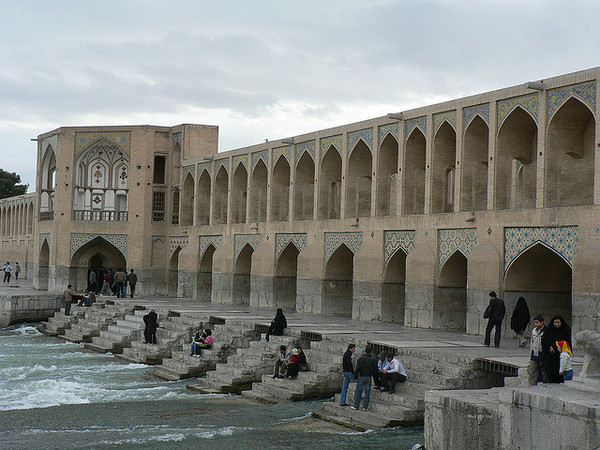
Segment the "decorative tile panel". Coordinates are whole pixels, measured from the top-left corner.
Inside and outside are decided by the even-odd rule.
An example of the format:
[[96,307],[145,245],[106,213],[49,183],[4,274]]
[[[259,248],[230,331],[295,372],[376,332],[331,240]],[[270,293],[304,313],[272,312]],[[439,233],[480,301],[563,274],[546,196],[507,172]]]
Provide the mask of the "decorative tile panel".
[[504,268],[505,274],[510,266],[517,258],[521,254],[526,250],[539,242],[554,250],[572,267],[572,261],[578,250],[578,226],[567,226],[565,227],[508,227],[504,229]]
[[172,236],[170,237],[169,238],[169,254],[172,255],[176,250],[179,246],[182,249],[186,247],[190,238],[187,236]]
[[577,98],[589,106],[592,112],[595,112],[596,108],[596,81],[550,90],[548,93],[548,118],[550,119],[563,103],[567,101],[572,96]]
[[202,163],[198,164],[198,172],[199,178],[200,178],[205,170],[206,170],[209,176],[211,175],[211,163],[209,162],[204,162],[206,163]]
[[518,106],[522,107],[526,111],[530,113],[537,124],[538,112],[538,93],[522,96],[498,101],[497,106],[497,129],[499,130],[503,122],[510,113]]
[[152,239],[152,243],[153,243],[159,240],[163,242],[164,244],[166,241],[166,236],[164,235],[153,235]]
[[179,144],[180,147],[182,147],[182,133],[180,132],[173,134],[173,146]]
[[445,120],[453,127],[456,132],[456,111],[449,111],[441,113],[434,114],[433,118],[434,126],[434,135],[435,135]]
[[107,234],[85,233],[71,233],[71,241],[70,245],[71,249],[71,259],[76,251],[94,239],[100,237],[116,247],[123,255],[127,259],[127,234]]
[[328,149],[329,149],[332,144],[338,152],[340,156],[342,156],[343,146],[343,135],[330,136],[332,137],[322,138],[320,141],[321,154],[320,157],[322,161]]
[[408,255],[414,250],[415,242],[415,230],[409,230],[405,231],[399,230],[384,231],[384,253],[385,265],[387,265],[391,257],[395,254],[397,250],[401,249]]
[[290,242],[294,244],[298,251],[302,251],[306,247],[307,243],[307,233],[276,233],[276,250],[275,261],[277,261],[284,250]]
[[324,266],[326,266],[328,261],[334,252],[343,244],[355,254],[360,248],[363,242],[363,232],[325,232],[325,243]]
[[58,135],[56,134],[54,135],[49,137],[42,140],[42,155],[43,155],[49,144],[53,149],[55,153],[55,156],[58,149]]
[[108,140],[129,156],[131,149],[131,133],[127,131],[92,132],[75,132],[75,153],[74,157],[75,159],[88,148],[102,139]]
[[186,181],[185,180],[187,175],[191,173],[193,178],[195,178],[195,165],[190,165],[182,167],[184,168],[183,169],[182,175],[183,173],[182,180]]
[[215,162],[215,173],[219,173],[218,172],[222,166],[223,167],[229,172],[229,159],[227,158],[223,158],[225,159],[220,159]]
[[199,253],[201,258],[210,244],[212,244],[215,248],[219,248],[222,244],[223,240],[222,235],[208,235],[204,236],[199,236]]
[[463,109],[463,119],[464,129],[466,129],[472,120],[478,115],[489,125],[489,121],[490,107],[489,103],[479,105],[470,107],[468,107]]
[[351,154],[358,141],[362,140],[372,152],[373,148],[373,129],[369,128],[364,130],[353,132],[348,133],[348,144],[349,154]]
[[259,160],[262,160],[266,167],[268,168],[269,154],[269,150],[263,150],[258,152],[252,153],[252,170],[254,170]]
[[262,239],[262,234],[236,234],[234,239],[234,261],[236,261],[241,251],[242,251],[246,244],[248,244],[256,251],[260,247]]
[[463,228],[461,229],[442,229],[438,230],[438,270],[440,271],[448,259],[457,250],[461,252],[464,256],[468,258],[470,252],[476,245],[476,228]]
[[311,156],[314,163],[316,156],[316,142],[314,139],[313,141],[309,141],[298,144],[295,147],[295,160],[297,165],[302,156],[304,152],[308,152]]
[[419,128],[425,137],[427,136],[427,116],[421,117],[405,121],[405,140],[407,140],[412,132],[415,128]]
[[382,126],[379,127],[379,143],[380,147],[381,145],[388,134],[390,134],[395,137],[396,141],[399,141],[399,123],[397,122],[395,123],[394,123]]
[[274,148],[273,151],[273,159],[275,165],[281,156],[285,157],[289,165],[292,166],[292,160],[293,146],[289,145],[287,146]]
[[40,233],[39,238],[39,243],[40,249],[41,249],[44,242],[45,240],[50,248],[51,237],[50,233]]
[[232,166],[234,170],[237,169],[238,165],[241,162],[248,172],[249,168],[249,163],[248,165],[249,160],[249,156],[250,155],[246,154],[245,155],[241,155],[233,156],[232,159]]

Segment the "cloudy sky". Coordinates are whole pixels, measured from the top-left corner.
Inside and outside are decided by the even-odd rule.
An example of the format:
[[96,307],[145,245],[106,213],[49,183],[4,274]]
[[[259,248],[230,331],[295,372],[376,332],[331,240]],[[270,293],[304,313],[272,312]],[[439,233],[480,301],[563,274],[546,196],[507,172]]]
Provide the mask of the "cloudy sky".
[[18,173],[34,190],[36,143],[29,140],[58,126],[132,124],[175,125],[181,123],[218,124],[222,151],[369,118],[600,65],[599,1],[593,0],[507,0],[503,1],[447,0],[346,0],[166,1],[135,0],[59,1],[0,0],[0,168]]

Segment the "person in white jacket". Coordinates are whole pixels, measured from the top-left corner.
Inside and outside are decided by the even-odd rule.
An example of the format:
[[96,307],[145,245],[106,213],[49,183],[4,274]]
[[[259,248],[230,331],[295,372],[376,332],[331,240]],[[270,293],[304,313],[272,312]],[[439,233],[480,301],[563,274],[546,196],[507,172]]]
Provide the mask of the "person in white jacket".
[[387,356],[388,366],[384,369],[382,369],[382,392],[387,391],[391,394],[395,393],[395,387],[398,382],[402,383],[406,381],[407,377],[406,372],[404,368],[400,362],[396,359],[394,355],[390,353]]
[[557,346],[560,351],[560,362],[559,375],[562,376],[564,381],[571,381],[573,378],[573,372],[571,360],[572,352],[569,346],[568,342],[564,340],[557,342]]

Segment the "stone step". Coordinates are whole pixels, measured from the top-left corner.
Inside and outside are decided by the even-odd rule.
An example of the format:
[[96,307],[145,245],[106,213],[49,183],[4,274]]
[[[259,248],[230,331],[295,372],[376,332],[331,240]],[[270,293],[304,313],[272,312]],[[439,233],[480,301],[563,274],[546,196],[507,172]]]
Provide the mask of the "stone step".
[[384,414],[372,410],[364,411],[353,410],[348,406],[342,407],[336,402],[325,402],[323,405],[323,410],[318,412],[313,412],[313,416],[325,420],[362,431],[369,429],[378,429],[395,426],[409,426],[423,424],[423,413],[406,408],[402,413],[397,412],[393,415],[388,413]]
[[105,353],[110,352],[116,354],[122,353],[123,349],[123,344],[106,338],[100,337],[94,337],[91,343],[86,343],[85,348],[96,351]]
[[[375,410],[378,410],[380,405],[383,410],[388,409],[392,410],[397,406],[422,411],[424,410],[424,391],[435,389],[435,387],[411,382],[407,381],[406,383],[398,383],[394,394],[377,390],[372,385],[371,394],[371,404]],[[346,401],[352,405],[354,398],[356,383],[351,383],[348,389]],[[335,398],[339,404],[341,395],[336,393]]]

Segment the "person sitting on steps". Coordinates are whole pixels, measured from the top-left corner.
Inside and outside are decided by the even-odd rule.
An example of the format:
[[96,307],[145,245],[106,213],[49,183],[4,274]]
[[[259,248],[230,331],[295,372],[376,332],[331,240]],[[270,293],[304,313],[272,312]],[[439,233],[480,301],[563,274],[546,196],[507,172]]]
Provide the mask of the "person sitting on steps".
[[279,349],[279,354],[276,360],[275,365],[274,374],[271,378],[284,378],[283,373],[286,367],[292,356],[291,352],[288,352],[285,345],[281,345]]
[[297,376],[300,369],[300,363],[299,365],[300,355],[299,350],[295,347],[292,351],[292,355],[289,361],[286,366],[285,373],[288,379],[292,379]]
[[284,333],[284,329],[287,328],[287,320],[281,308],[276,309],[276,315],[272,321],[270,325],[266,334],[266,341],[269,341],[269,336],[271,335],[278,336],[282,336]]
[[209,349],[213,346],[214,338],[212,335],[212,331],[210,329],[206,329],[199,337],[192,342],[192,356],[201,356],[201,349]]
[[382,387],[381,392],[387,391],[391,394],[395,393],[395,387],[398,382],[402,383],[406,381],[407,378],[405,369],[392,353],[388,353],[387,358],[388,364],[387,368],[382,370]]

